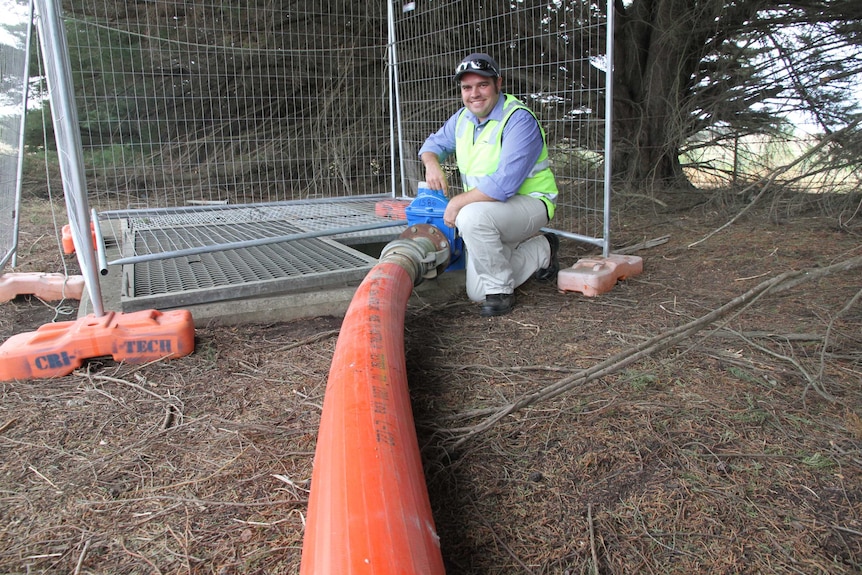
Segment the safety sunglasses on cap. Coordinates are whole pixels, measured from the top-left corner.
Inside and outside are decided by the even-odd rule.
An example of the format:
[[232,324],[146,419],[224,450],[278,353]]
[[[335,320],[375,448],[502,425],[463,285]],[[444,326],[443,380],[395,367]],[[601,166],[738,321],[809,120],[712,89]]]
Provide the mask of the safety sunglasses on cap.
[[476,70],[490,72],[496,76],[499,76],[499,72],[493,64],[487,60],[483,59],[476,59],[460,63],[456,68],[455,73],[456,76],[465,72],[472,70]]

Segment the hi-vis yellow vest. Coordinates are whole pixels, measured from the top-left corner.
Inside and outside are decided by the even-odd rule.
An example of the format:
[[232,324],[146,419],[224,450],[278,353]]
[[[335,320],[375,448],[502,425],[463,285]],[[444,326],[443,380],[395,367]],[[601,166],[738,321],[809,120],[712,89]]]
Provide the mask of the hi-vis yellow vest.
[[[480,179],[496,171],[501,158],[503,127],[515,111],[521,109],[528,111],[535,119],[535,114],[514,96],[506,95],[503,110],[503,117],[502,121],[490,120],[474,143],[475,124],[465,119],[465,112],[461,113],[456,124],[456,154],[458,166],[465,191],[475,188]],[[546,203],[549,219],[553,217],[558,190],[552,173],[549,167],[547,144],[544,131],[536,119],[543,139],[543,149],[528,177],[516,192],[540,199]]]

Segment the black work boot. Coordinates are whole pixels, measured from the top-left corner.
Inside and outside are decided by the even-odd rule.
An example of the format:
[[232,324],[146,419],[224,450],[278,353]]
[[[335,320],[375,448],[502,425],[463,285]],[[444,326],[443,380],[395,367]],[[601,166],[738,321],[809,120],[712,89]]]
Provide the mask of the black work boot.
[[486,296],[485,300],[480,309],[480,317],[489,317],[503,315],[508,313],[515,307],[515,293],[509,294],[490,294]]
[[540,269],[535,272],[534,276],[537,281],[544,282],[549,282],[555,280],[559,271],[559,248],[560,242],[556,234],[550,233],[545,233],[544,235],[550,247],[550,262],[548,266]]

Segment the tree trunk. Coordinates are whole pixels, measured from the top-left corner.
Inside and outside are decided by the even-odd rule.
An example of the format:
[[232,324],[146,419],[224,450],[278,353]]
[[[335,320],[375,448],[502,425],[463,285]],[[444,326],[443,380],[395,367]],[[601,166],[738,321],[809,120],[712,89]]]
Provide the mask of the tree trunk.
[[[614,0],[616,10],[614,78],[614,150],[612,159],[616,184],[646,191],[657,187],[689,189],[690,185],[680,162],[679,153],[686,141],[706,124],[716,120],[717,110],[733,116],[735,108],[726,104],[732,96],[717,83],[719,77],[711,77],[709,63],[722,56],[722,48],[764,9],[770,5],[770,0],[745,0],[729,3],[724,0],[634,0],[626,7],[623,0]],[[714,87],[713,94],[705,97],[701,83],[705,81]]]
[[[616,0],[617,19],[615,49],[614,153],[612,158],[615,180],[625,186],[637,189],[690,186],[679,161],[679,149],[686,136],[686,126],[689,121],[684,103],[706,41],[700,24],[711,10],[695,9],[689,0],[635,0],[627,9],[620,0]],[[720,10],[721,1],[716,0]]]

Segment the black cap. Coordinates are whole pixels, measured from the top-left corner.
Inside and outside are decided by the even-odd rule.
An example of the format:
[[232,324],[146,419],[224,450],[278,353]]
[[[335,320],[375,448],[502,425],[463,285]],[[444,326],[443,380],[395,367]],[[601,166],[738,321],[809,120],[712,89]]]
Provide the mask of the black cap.
[[474,73],[483,76],[493,78],[500,77],[500,68],[496,61],[490,56],[484,53],[473,53],[463,59],[456,68],[454,78],[456,82],[460,80],[461,76],[466,73]]

